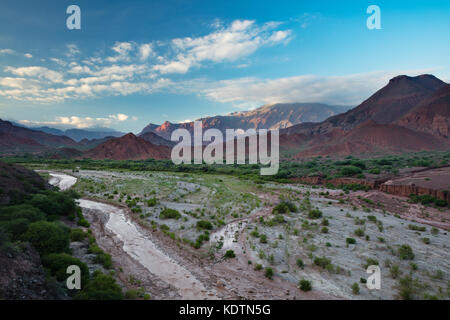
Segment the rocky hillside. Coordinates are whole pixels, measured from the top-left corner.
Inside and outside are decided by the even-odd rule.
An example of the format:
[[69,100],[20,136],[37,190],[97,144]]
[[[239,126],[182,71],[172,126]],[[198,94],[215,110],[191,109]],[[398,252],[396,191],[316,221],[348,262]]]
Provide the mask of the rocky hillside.
[[26,152],[33,151],[42,151],[50,148],[67,147],[72,147],[77,146],[77,142],[66,136],[59,136],[14,125],[11,122],[0,120],[0,153],[16,153],[22,151]]
[[131,133],[129,133],[124,136],[117,138],[111,139],[84,153],[83,157],[100,160],[106,159],[119,160],[142,160],[151,158],[154,159],[166,159],[170,158],[170,148],[166,146],[159,146],[151,143]]
[[281,130],[280,143],[282,149],[291,151],[292,156],[292,147],[298,151],[294,156],[298,158],[314,156],[385,153],[428,150],[448,150],[450,144],[448,139],[450,106],[449,101],[449,86],[432,75],[423,75],[415,77],[399,76],[391,79],[387,85],[357,107],[339,115],[331,117],[320,123],[308,123],[297,125]]
[[387,124],[395,122],[403,117],[421,103],[427,100],[434,93],[438,90],[446,86],[446,83],[437,78],[432,75],[423,75],[412,77],[402,75],[391,79],[387,85],[378,91],[358,106],[344,113],[329,118],[322,122],[314,124],[301,124],[293,126],[282,132],[289,134],[296,133],[311,134],[311,135],[329,132],[336,128],[346,131],[350,130],[362,123],[367,121],[372,120],[379,124]]
[[429,98],[421,103],[402,118],[397,121],[398,125],[406,127],[413,130],[433,134],[448,139],[450,136],[450,85],[446,85],[446,86],[438,90]]
[[[285,128],[304,122],[319,122],[333,115],[339,114],[347,109],[347,107],[329,105],[317,103],[286,103],[282,104],[276,104],[266,105],[254,110],[242,112],[237,112],[222,116],[209,117],[200,119],[203,123],[203,129],[216,128],[223,132],[227,129],[241,129],[246,130],[252,128],[256,129]],[[139,135],[142,135],[148,132],[153,132],[166,139],[169,140],[173,131],[179,128],[184,128],[193,131],[193,122],[175,124],[167,121],[161,125],[150,124],[143,129]]]

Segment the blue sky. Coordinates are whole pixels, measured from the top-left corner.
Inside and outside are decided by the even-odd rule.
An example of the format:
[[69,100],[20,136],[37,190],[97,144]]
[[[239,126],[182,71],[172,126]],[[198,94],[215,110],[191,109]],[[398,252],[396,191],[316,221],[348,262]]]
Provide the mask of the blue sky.
[[[445,81],[450,82],[450,1],[232,1],[110,1],[46,1],[0,0],[0,118],[17,120],[29,125],[48,125],[58,127],[75,127],[106,126],[125,131],[139,132],[147,123],[178,122],[207,116],[251,109],[267,103],[284,102],[321,102],[340,105],[356,105],[387,83],[388,79],[399,74],[433,73]],[[81,9],[81,30],[67,30],[66,25],[66,7],[76,3]],[[381,10],[381,30],[369,30],[366,26],[367,6],[377,4]]]

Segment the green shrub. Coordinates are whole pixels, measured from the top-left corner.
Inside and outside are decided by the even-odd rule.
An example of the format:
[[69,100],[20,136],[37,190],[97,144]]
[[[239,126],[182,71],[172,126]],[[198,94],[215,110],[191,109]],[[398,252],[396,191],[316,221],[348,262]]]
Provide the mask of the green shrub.
[[409,245],[403,244],[398,250],[398,254],[400,259],[405,260],[413,260],[415,256],[412,249]]
[[260,235],[260,242],[263,243],[267,243],[267,236],[265,234],[261,234],[263,235]]
[[176,210],[175,209],[165,208],[165,209],[161,211],[160,216],[161,219],[177,219],[181,218],[181,214]]
[[274,272],[272,268],[268,267],[265,270],[265,275],[267,278],[272,280],[273,278]]
[[224,258],[234,258],[235,256],[235,254],[233,250],[227,250],[225,253]]
[[87,236],[87,235],[83,230],[78,228],[73,228],[75,229],[71,229],[70,234],[70,239],[72,242],[76,241],[80,241],[84,240]]
[[353,294],[358,295],[360,292],[360,288],[358,283],[357,282],[353,283],[352,288],[352,290]]
[[351,176],[362,173],[362,172],[361,168],[354,166],[343,166],[340,171],[342,175],[347,176]]
[[323,269],[327,269],[328,266],[331,265],[331,259],[324,257],[315,257],[313,261],[314,264],[323,268]]
[[5,221],[18,219],[22,218],[26,219],[31,222],[36,222],[41,220],[45,220],[46,217],[44,213],[37,208],[32,206],[28,204],[22,204],[18,205],[15,205],[3,207],[0,207],[0,221]]
[[273,214],[282,214],[290,212],[290,210],[287,204],[283,202],[282,202],[277,205],[276,205],[272,211]]
[[147,206],[152,207],[158,204],[158,200],[155,198],[150,198],[152,199],[147,200]]
[[308,212],[308,218],[313,219],[318,219],[322,217],[322,212],[318,209],[313,209]]
[[254,268],[254,270],[259,271],[257,270],[262,270],[263,266],[260,264],[256,264]]
[[408,229],[421,232],[425,232],[426,231],[426,227],[413,225],[411,224],[409,224],[408,227]]
[[349,244],[356,244],[356,240],[353,238],[346,238],[346,243]]
[[355,230],[354,233],[356,236],[363,237],[365,233],[363,229],[359,228]]
[[303,260],[299,258],[296,260],[296,262],[297,266],[302,269],[304,269],[304,265],[305,267]]
[[41,255],[46,255],[52,253],[58,253],[67,252],[69,247],[69,235],[58,225],[56,223],[44,221],[38,221],[30,224],[28,230],[25,235],[24,238],[32,244]]
[[373,265],[377,265],[378,267],[379,263],[378,260],[377,260],[373,258],[367,258],[366,261],[366,265],[365,263],[364,267],[366,270],[369,266]]
[[299,282],[299,286],[302,291],[306,292],[312,290],[312,285],[311,281],[303,279],[302,278]]
[[109,275],[106,275],[100,272],[95,272],[94,277],[81,291],[76,297],[77,299],[88,300],[123,300],[123,295],[122,291],[120,287],[116,282],[114,278]]
[[82,289],[86,283],[87,284],[89,277],[89,271],[87,265],[83,262],[76,258],[68,254],[64,253],[59,254],[53,253],[43,257],[42,262],[43,266],[49,270],[51,275],[55,277],[58,281],[62,281],[66,280],[69,275],[67,272],[67,268],[71,265],[76,265],[80,267],[81,275],[82,276],[81,281]]
[[393,279],[396,279],[401,273],[399,266],[400,265],[392,265],[390,269],[390,274]]
[[398,292],[399,297],[404,300],[412,300],[416,291],[414,285],[413,280],[411,276],[408,275],[404,277],[399,279],[397,286]]
[[211,230],[213,228],[213,224],[212,226],[211,222],[204,220],[199,220],[201,221],[197,221],[197,228],[202,229]]
[[23,238],[23,236],[28,229],[30,222],[28,219],[24,218],[19,218],[14,220],[6,221],[0,221],[0,228],[5,234],[9,234],[11,238],[12,241],[17,241]]
[[98,254],[97,255],[94,259],[94,262],[97,263],[102,264],[104,268],[109,269],[113,268],[112,267],[112,262],[111,255],[104,252]]

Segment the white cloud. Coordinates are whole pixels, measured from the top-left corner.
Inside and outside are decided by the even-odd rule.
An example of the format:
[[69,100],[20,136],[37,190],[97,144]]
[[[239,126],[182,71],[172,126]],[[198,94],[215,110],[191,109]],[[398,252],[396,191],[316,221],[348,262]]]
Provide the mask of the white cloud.
[[111,48],[116,54],[115,56],[111,57],[107,57],[106,60],[113,63],[121,61],[130,61],[129,52],[133,49],[134,45],[130,42],[116,42],[114,46]]
[[25,57],[30,59],[30,58],[34,57],[31,55],[33,54],[28,53],[24,54]]
[[80,51],[77,45],[73,44],[68,44],[66,47],[68,51],[67,50],[66,56],[69,57],[73,57],[78,54],[80,53]]
[[[98,52],[92,57],[79,57],[80,50],[76,44],[66,44],[65,57],[51,57],[45,66],[8,66],[3,68],[9,75],[0,79],[0,95],[9,99],[38,103],[51,103],[62,102],[68,99],[77,99],[94,98],[109,95],[151,94],[158,91],[171,90],[178,85],[169,77],[162,74],[187,73],[192,67],[200,67],[204,62],[217,63],[236,60],[249,55],[264,46],[269,46],[279,43],[286,43],[291,37],[291,30],[279,30],[280,23],[271,22],[260,25],[251,20],[236,20],[227,25],[219,21],[213,24],[213,30],[205,35],[198,37],[189,37],[174,39],[167,43],[157,42],[153,43],[117,42],[110,48],[114,55],[103,57]],[[0,54],[15,53],[12,49],[1,49]],[[247,66],[249,62],[245,61],[237,66],[238,68]],[[31,59],[31,54],[24,54]],[[200,92],[205,92],[202,87]]]
[[209,99],[217,102],[230,103],[239,108],[243,107],[247,109],[251,106],[274,103],[291,102],[319,102],[340,105],[357,105],[388,83],[390,79],[400,74],[417,75],[429,72],[430,68],[426,70],[381,71],[339,76],[325,76],[305,75],[292,77],[272,79],[244,78],[214,82],[202,80],[194,81],[182,86],[192,93],[199,93]]
[[235,20],[226,29],[217,24],[218,30],[204,36],[195,38],[190,37],[174,39],[171,44],[176,54],[171,60],[164,57],[160,58],[164,63],[152,67],[163,74],[172,73],[186,73],[192,66],[197,66],[204,61],[218,62],[233,61],[251,54],[264,45],[273,45],[282,42],[288,42],[291,34],[291,30],[281,30],[273,31],[274,28],[278,27],[278,23],[267,23],[261,26],[256,25],[254,21],[248,20]]
[[5,54],[14,54],[15,52],[14,50],[10,49],[0,49],[0,55]]
[[[63,116],[55,117],[55,121],[40,121],[20,120],[18,122],[31,127],[38,126],[55,126],[61,128],[76,128],[83,129],[101,126],[110,126],[127,120],[129,117],[129,115],[119,113],[115,115],[110,115],[107,117],[90,117],[68,116]],[[133,116],[132,118],[137,118]]]
[[49,69],[44,67],[36,66],[31,66],[29,67],[21,67],[17,68],[11,67],[7,67],[3,70],[6,72],[9,72],[15,75],[22,76],[35,77],[41,79],[45,79],[51,82],[59,83],[63,81],[63,75],[60,73]]
[[143,61],[147,60],[150,56],[154,54],[152,45],[151,43],[147,43],[140,46],[139,49],[140,60]]

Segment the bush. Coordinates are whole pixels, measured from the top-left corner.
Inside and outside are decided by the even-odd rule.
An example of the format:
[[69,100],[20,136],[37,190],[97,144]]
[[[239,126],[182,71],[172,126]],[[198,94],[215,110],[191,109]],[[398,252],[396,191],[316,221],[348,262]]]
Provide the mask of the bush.
[[408,225],[408,229],[416,231],[424,232],[426,231],[426,227],[422,226],[418,226],[410,224]]
[[320,257],[315,257],[313,263],[314,261],[314,264],[323,268],[323,269],[327,269],[328,266],[331,265],[331,259],[325,257],[319,258]]
[[78,228],[73,228],[75,229],[71,229],[70,234],[70,239],[72,242],[76,241],[80,241],[84,240],[87,236],[87,235],[83,230]]
[[233,250],[227,250],[224,256],[224,258],[234,258],[235,256],[235,254]]
[[308,214],[308,218],[313,219],[318,219],[322,217],[322,212],[318,209],[313,209],[311,210],[310,210]]
[[104,252],[98,253],[94,260],[95,264],[96,263],[102,264],[106,269],[111,269],[112,267],[112,262],[111,255],[108,254]]
[[27,230],[29,226],[30,222],[28,219],[24,218],[20,218],[9,221],[5,221],[7,222],[0,221],[0,228],[5,234],[9,234],[11,238],[12,241],[17,241],[21,239]]
[[390,269],[390,274],[393,279],[396,279],[401,273],[399,266],[400,265],[392,265]]
[[399,279],[397,287],[398,289],[398,294],[401,299],[406,300],[412,300],[414,295],[415,291],[414,285],[412,277],[409,275]]
[[110,276],[97,271],[94,273],[94,277],[81,291],[76,297],[77,299],[90,300],[123,300],[123,295],[122,291],[120,287],[116,282],[114,278]]
[[341,174],[345,176],[351,176],[362,173],[362,172],[361,168],[355,166],[351,166],[351,165],[349,166],[345,166],[341,168]]
[[328,231],[329,231],[327,227],[322,227],[321,232],[322,233],[328,233]]
[[45,214],[37,208],[34,207],[28,204],[22,204],[20,205],[16,205],[4,207],[0,207],[0,221],[4,221],[13,220],[17,219],[24,218],[31,222],[37,222],[35,221],[45,220]]
[[28,230],[25,235],[24,238],[32,244],[41,255],[46,255],[52,253],[60,253],[68,251],[69,243],[69,235],[58,225],[54,223],[45,221],[38,221],[30,224]]
[[176,210],[168,208],[165,208],[160,214],[160,218],[163,219],[177,219],[181,218],[181,214]]
[[360,288],[358,283],[357,282],[353,283],[352,288],[352,290],[353,294],[358,295],[360,292]]
[[78,197],[72,192],[58,192],[49,190],[38,194],[34,195],[29,202],[33,206],[39,209],[50,217],[56,218],[62,216],[74,215],[77,211],[77,206],[74,197]]
[[356,240],[353,238],[346,238],[346,243],[349,244],[356,244]]
[[305,267],[303,260],[299,258],[296,260],[296,262],[297,266],[302,269],[304,269],[304,265]]
[[282,202],[277,205],[276,205],[272,211],[273,214],[282,214],[290,212],[289,206],[286,203]]
[[156,198],[152,198],[147,201],[147,206],[152,207],[158,204],[158,200]]
[[299,286],[302,291],[306,292],[312,290],[312,285],[311,281],[310,281],[303,279],[299,281]]
[[86,283],[87,284],[89,277],[89,272],[88,268],[86,264],[80,260],[68,254],[64,253],[59,254],[55,253],[44,256],[42,259],[43,266],[49,270],[51,275],[55,277],[58,281],[64,281],[70,275],[66,273],[67,269],[70,265],[76,265],[80,267],[81,274],[82,280],[81,278],[82,289]]
[[267,244],[267,236],[264,234],[263,233],[260,237],[260,242],[265,244],[266,242]]
[[377,260],[373,258],[367,258],[366,261],[366,265],[365,263],[364,267],[366,270],[369,266],[373,265],[377,265],[378,267],[379,263],[378,260]]
[[403,244],[398,250],[398,254],[400,259],[405,260],[413,260],[415,256],[412,249],[409,245]]
[[364,236],[365,233],[364,230],[363,230],[360,228],[359,228],[355,230],[354,233],[355,235],[360,237]]
[[257,270],[262,270],[262,265],[260,264],[256,264],[254,268],[254,270],[259,271]]
[[196,225],[197,225],[197,228],[202,229],[210,230],[214,227],[213,226],[209,221],[203,220],[199,220],[201,221],[198,221]]
[[268,267],[265,270],[265,275],[267,278],[272,280],[273,278],[274,272],[272,268]]

